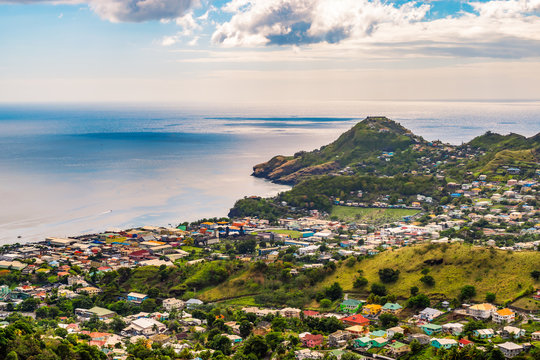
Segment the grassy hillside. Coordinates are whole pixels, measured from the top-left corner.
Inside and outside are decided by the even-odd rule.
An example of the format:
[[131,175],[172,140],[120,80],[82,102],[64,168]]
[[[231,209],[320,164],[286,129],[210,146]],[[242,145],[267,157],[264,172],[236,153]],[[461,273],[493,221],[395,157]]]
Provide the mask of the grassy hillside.
[[337,217],[339,220],[346,221],[353,221],[372,224],[377,223],[387,223],[400,220],[404,217],[416,214],[420,211],[416,210],[406,209],[393,209],[371,208],[366,208],[342,206],[334,206],[330,214],[331,218]]
[[[367,297],[371,282],[380,282],[377,270],[388,267],[400,270],[399,280],[393,284],[386,284],[389,294],[394,294],[400,298],[408,298],[411,286],[418,286],[420,291],[435,299],[451,299],[458,296],[462,287],[466,285],[474,285],[477,292],[476,301],[482,301],[488,291],[497,294],[497,303],[515,299],[531,286],[539,286],[529,274],[540,262],[540,252],[508,252],[459,244],[449,245],[422,245],[384,252],[374,257],[357,262],[351,268],[345,261],[339,264],[336,271],[302,291],[312,294],[338,281],[345,291],[357,293],[359,297]],[[269,289],[264,283],[270,281],[264,273],[256,272],[251,268],[232,277],[217,286],[205,290],[198,294],[204,301],[238,298],[236,301],[243,303],[248,299],[251,304],[254,296]],[[352,284],[360,269],[369,282],[364,291],[353,289]],[[430,269],[429,273],[435,280],[435,284],[432,288],[425,285],[419,280],[423,275],[421,271],[426,268]],[[291,291],[286,283],[274,282],[273,286],[279,286],[272,291]],[[443,260],[442,265],[425,265],[424,260]]]
[[[351,268],[345,265],[341,265],[334,274],[325,279],[320,286],[324,287],[335,281],[339,282],[345,290],[354,291],[352,283],[359,270],[362,270],[369,283],[380,282],[378,275],[378,270],[387,267],[399,269],[401,273],[398,281],[394,284],[387,284],[388,292],[404,298],[409,297],[409,291],[412,286],[418,286],[421,291],[435,298],[453,298],[458,296],[461,288],[465,285],[474,285],[477,291],[476,300],[482,301],[488,291],[496,294],[498,303],[518,297],[523,291],[531,286],[537,286],[529,273],[535,269],[540,262],[540,252],[510,252],[458,244],[450,245],[425,245],[403,248],[398,250],[384,252],[372,258],[364,260]],[[435,280],[435,285],[431,287],[425,285],[419,280],[422,276],[421,271],[425,268],[431,269],[429,273]],[[424,260],[443,259],[443,263],[439,265],[425,265]]]

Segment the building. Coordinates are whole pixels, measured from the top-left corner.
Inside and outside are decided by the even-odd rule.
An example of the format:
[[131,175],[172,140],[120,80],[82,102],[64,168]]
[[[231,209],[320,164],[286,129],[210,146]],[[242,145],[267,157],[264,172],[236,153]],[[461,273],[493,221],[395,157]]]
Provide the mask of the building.
[[340,310],[341,312],[356,313],[362,306],[362,301],[353,299],[348,299],[343,301],[340,305]]
[[496,307],[493,305],[488,303],[484,303],[482,304],[478,304],[470,306],[467,310],[467,314],[476,318],[481,319],[489,319],[492,315],[493,312],[496,311]]
[[458,343],[460,348],[463,348],[467,346],[471,345],[471,346],[475,344],[473,342],[468,340],[464,338],[463,338],[461,339],[460,339]]
[[419,313],[419,318],[430,322],[434,320],[434,319],[443,314],[443,312],[433,308],[428,308],[430,307],[426,308]]
[[90,287],[85,287],[79,288],[75,291],[79,294],[83,293],[87,293],[90,296],[96,295],[102,291],[98,288],[89,286]]
[[356,314],[341,319],[342,322],[346,325],[352,326],[356,325],[365,326],[369,325],[369,319],[366,318],[360,314]]
[[398,341],[394,341],[394,342],[388,345],[387,348],[389,349],[390,355],[395,356],[393,357],[397,358],[411,351],[410,347],[407,345]]
[[307,347],[311,348],[322,345],[324,339],[323,335],[317,334],[319,335],[313,335],[309,333],[305,335],[300,339],[303,345]]
[[168,311],[183,309],[185,306],[185,302],[182,300],[174,298],[169,298],[164,300],[163,301],[163,307]]
[[493,329],[477,329],[473,331],[473,336],[480,339],[488,339],[493,337],[494,335],[495,334]]
[[369,329],[367,326],[356,325],[349,327],[348,327],[344,330],[349,333],[349,335],[351,338],[364,336],[365,335],[368,333],[369,333]]
[[127,336],[131,334],[148,336],[156,334],[165,332],[167,328],[164,324],[158,321],[151,318],[140,318],[135,320],[127,327],[122,331],[122,336]]
[[503,323],[508,323],[506,324],[513,322],[515,319],[515,313],[509,309],[508,308],[504,308],[504,309],[497,310],[492,313],[492,317],[493,321],[500,324]]
[[523,350],[523,346],[516,344],[512,342],[504,342],[506,343],[499,344],[497,345],[506,358],[512,358],[520,354]]
[[501,334],[503,338],[511,338],[518,339],[521,337],[525,336],[526,332],[525,330],[512,326],[506,326],[502,328]]
[[350,335],[347,331],[339,330],[328,336],[328,345],[332,347],[341,347],[345,346],[350,337]]
[[402,306],[396,303],[392,303],[388,302],[384,305],[383,304],[382,311],[384,313],[390,313],[396,315],[402,310]]
[[443,324],[442,327],[443,332],[449,333],[455,336],[460,335],[463,331],[464,325],[459,323],[446,323],[448,324]]
[[424,324],[426,325],[422,325],[421,327],[425,334],[430,335],[430,336],[442,332],[442,326],[433,324]]
[[294,318],[292,317],[299,318],[302,311],[300,309],[292,308],[285,308],[279,311],[281,316],[289,318]]
[[382,306],[377,304],[368,304],[364,306],[361,313],[367,316],[374,316],[378,315],[381,311],[382,310]]
[[430,345],[438,349],[444,348],[445,349],[449,349],[453,347],[458,345],[457,341],[453,339],[449,339],[443,338],[444,339],[433,338],[435,339],[431,339]]
[[142,302],[148,298],[149,297],[145,294],[138,293],[134,292],[131,292],[127,294],[127,300],[132,303],[141,305]]
[[79,308],[75,309],[75,314],[78,318],[82,320],[86,320],[90,319],[94,315],[98,317],[101,321],[112,318],[116,315],[116,313],[110,310],[104,308],[98,307],[94,307],[90,309],[85,309]]

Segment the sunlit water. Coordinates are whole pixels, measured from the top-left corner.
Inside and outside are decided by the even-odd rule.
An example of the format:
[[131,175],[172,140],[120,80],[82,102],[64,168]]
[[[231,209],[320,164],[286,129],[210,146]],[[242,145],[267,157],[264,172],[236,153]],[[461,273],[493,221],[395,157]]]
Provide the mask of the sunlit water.
[[203,110],[195,108],[164,106],[49,106],[27,105],[0,106],[0,243],[40,240],[45,236],[66,236],[118,228],[146,225],[168,225],[204,217],[225,216],[236,199],[251,195],[271,196],[288,188],[251,177],[252,166],[268,159],[275,154],[291,154],[300,150],[312,150],[331,141],[367,115],[386,115],[428,139],[460,143],[490,130],[502,133],[515,132],[530,136],[540,131],[540,102],[483,103],[465,102],[338,102],[320,104],[221,107]]

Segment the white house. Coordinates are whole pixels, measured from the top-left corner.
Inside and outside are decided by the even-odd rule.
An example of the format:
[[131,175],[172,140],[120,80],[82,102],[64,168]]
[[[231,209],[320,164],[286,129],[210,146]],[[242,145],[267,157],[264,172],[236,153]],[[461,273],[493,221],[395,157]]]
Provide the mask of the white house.
[[504,342],[506,343],[496,345],[498,346],[498,347],[504,355],[504,356],[508,358],[512,358],[516,356],[522,352],[524,348],[520,345],[516,344],[512,342]]
[[139,335],[145,335],[147,336],[162,333],[166,330],[166,326],[162,323],[158,321],[151,318],[140,318],[135,320],[126,328],[122,331],[122,335],[126,336],[131,333]]
[[185,306],[185,302],[182,300],[174,298],[169,298],[164,300],[163,301],[163,307],[168,311],[170,311],[176,309],[183,309]]

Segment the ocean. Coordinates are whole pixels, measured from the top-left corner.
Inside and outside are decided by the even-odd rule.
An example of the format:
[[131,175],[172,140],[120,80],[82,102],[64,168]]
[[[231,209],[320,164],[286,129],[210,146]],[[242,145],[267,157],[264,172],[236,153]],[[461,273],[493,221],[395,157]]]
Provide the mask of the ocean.
[[210,107],[158,105],[107,105],[103,104],[65,105],[40,105],[32,104],[0,105],[0,244],[41,240],[47,236],[67,236],[146,225],[168,226],[205,217],[225,216],[236,199],[252,195],[271,196],[289,188],[251,177],[252,166],[278,154],[288,155],[300,150],[312,150],[330,142],[357,122],[370,115],[384,115],[397,121],[430,141],[438,139],[455,144],[467,141],[489,130],[505,134],[511,132],[531,136],[540,131],[540,102],[533,101],[493,102],[457,102],[344,101],[321,104],[275,104],[235,106],[227,105]]

